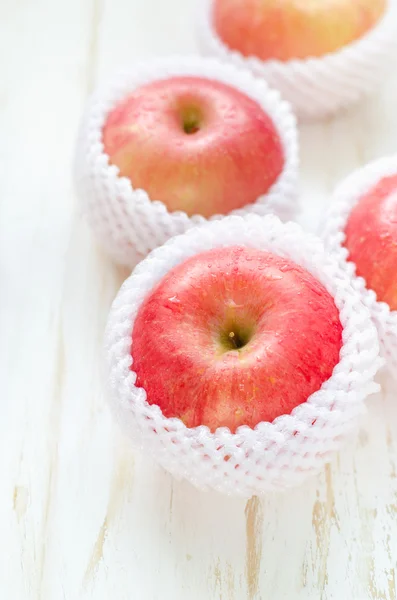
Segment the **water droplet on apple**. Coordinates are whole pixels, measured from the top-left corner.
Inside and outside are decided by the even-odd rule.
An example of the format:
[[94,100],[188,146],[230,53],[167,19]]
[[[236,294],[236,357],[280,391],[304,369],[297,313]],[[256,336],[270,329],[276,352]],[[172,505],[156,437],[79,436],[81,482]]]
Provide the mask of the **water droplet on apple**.
[[291,266],[286,264],[287,265],[283,265],[280,267],[280,271],[283,272],[287,272],[291,270],[293,270],[293,268]]
[[273,281],[281,280],[284,278],[280,275],[270,274],[272,275],[269,275],[268,279],[272,280]]
[[321,304],[319,303],[315,303],[311,302],[310,304],[313,311],[316,312],[320,311],[322,308]]
[[173,303],[180,303],[180,301],[177,296],[174,296],[168,299],[168,300]]

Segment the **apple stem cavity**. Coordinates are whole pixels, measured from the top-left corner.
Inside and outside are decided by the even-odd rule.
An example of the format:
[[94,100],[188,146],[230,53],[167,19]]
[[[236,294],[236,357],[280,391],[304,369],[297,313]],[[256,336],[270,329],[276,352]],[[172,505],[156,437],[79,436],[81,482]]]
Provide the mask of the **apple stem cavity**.
[[224,349],[225,352],[236,350],[240,350],[246,346],[250,340],[252,336],[251,331],[241,329],[238,327],[233,326],[232,328],[227,328],[225,332],[221,333],[221,345]]
[[183,129],[186,134],[191,135],[196,133],[200,131],[200,127],[202,119],[202,116],[200,112],[196,107],[191,106],[186,108],[182,112],[182,123]]

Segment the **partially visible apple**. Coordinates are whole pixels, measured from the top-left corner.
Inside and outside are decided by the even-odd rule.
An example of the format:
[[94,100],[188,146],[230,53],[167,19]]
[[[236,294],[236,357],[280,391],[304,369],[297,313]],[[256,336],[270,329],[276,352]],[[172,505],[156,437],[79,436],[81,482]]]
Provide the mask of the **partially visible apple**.
[[128,177],[135,189],[144,189],[152,200],[162,200],[170,211],[182,210],[191,216],[197,214],[207,217],[216,214],[225,214],[255,202],[266,193],[282,172],[284,165],[284,155],[281,141],[273,122],[256,102],[235,88],[213,80],[195,77],[173,77],[145,85],[135,91],[109,114],[103,130],[104,149],[111,163],[119,167],[121,176]]
[[387,5],[387,0],[214,0],[213,18],[215,29],[221,40],[230,48],[238,51],[245,56],[255,56],[262,60],[276,59],[283,61],[321,56],[336,51],[360,38],[376,25],[384,13]]
[[192,257],[171,270],[145,300],[137,314],[132,335],[132,369],[137,375],[136,385],[146,390],[148,403],[158,405],[166,417],[179,417],[189,428],[205,424],[213,431],[222,426],[228,426],[233,433],[241,424],[253,427],[263,421],[272,421],[278,416],[291,413],[293,408],[303,403],[329,379],[339,358],[342,341],[342,329],[338,311],[330,294],[310,273],[292,261],[264,251],[236,246],[211,250]]
[[349,252],[349,259],[356,264],[358,274],[365,279],[368,287],[376,292],[378,300],[386,302],[392,310],[397,310],[397,175],[383,178],[372,190],[362,197],[351,212],[345,232],[346,236],[345,245]]

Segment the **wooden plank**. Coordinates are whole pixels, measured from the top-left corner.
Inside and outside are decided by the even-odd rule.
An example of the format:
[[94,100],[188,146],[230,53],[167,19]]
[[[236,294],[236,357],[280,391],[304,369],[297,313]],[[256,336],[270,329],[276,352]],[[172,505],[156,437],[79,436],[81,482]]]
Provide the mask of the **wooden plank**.
[[0,379],[3,383],[1,404],[0,443],[1,486],[0,505],[0,551],[3,558],[0,567],[0,596],[6,598],[44,598],[48,556],[57,483],[59,434],[63,425],[65,371],[69,353],[74,353],[74,348],[65,348],[66,335],[62,312],[64,297],[65,255],[69,244],[74,197],[71,180],[71,164],[78,121],[87,92],[88,63],[87,59],[91,35],[92,4],[73,0],[66,3],[46,0],[21,1],[3,4],[0,25],[1,84],[0,123],[0,151],[2,168],[0,184],[0,273],[2,294],[0,299],[1,351]]

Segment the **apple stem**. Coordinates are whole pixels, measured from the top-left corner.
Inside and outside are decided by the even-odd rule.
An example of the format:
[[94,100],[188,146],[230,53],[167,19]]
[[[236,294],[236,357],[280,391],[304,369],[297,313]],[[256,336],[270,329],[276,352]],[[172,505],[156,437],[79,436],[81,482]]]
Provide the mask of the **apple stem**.
[[199,127],[196,124],[192,123],[185,123],[184,125],[184,129],[185,133],[189,135],[197,133],[199,131]]
[[229,333],[229,339],[230,339],[232,343],[235,348],[235,349],[239,349],[238,338],[237,340],[235,334],[233,331]]

